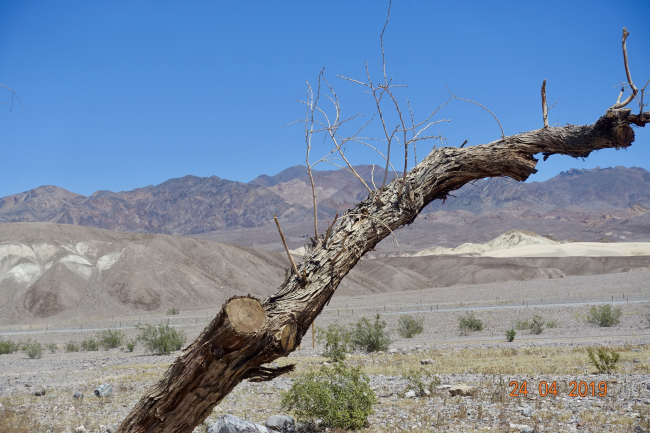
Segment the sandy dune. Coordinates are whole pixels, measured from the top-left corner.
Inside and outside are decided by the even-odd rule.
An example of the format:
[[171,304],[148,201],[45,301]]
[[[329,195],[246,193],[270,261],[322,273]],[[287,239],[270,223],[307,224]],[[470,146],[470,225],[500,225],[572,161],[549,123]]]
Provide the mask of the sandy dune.
[[419,252],[413,255],[414,257],[436,255],[464,255],[469,256],[510,258],[515,257],[607,257],[630,256],[650,256],[650,243],[646,242],[614,243],[586,242],[559,242],[528,231],[512,230],[497,237],[486,243],[466,243],[454,248],[434,247]]
[[568,257],[572,256],[589,257],[639,256],[646,256],[650,255],[650,243],[608,243],[586,242],[578,242],[574,243],[549,245],[532,245],[500,250],[492,250],[480,255],[484,257]]

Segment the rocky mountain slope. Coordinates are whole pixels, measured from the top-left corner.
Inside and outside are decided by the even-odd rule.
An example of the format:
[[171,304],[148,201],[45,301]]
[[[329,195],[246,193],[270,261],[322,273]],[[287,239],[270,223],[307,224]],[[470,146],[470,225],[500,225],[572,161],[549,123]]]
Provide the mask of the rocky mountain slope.
[[[225,180],[217,177],[202,178],[191,176],[169,180],[159,185],[121,192],[99,191],[87,197],[52,186],[46,186],[0,199],[0,222],[50,222],[86,226],[126,232],[171,234],[196,236],[206,239],[280,250],[281,245],[272,225],[273,214],[277,214],[293,248],[299,247],[311,233],[312,203],[310,183],[304,166],[294,166],[274,176],[262,175],[247,184]],[[544,182],[521,183],[508,179],[486,179],[463,187],[444,203],[438,201],[431,204],[408,230],[400,230],[406,250],[413,252],[432,246],[455,247],[464,242],[484,242],[511,229],[529,230],[561,239],[570,238],[591,242],[606,237],[616,241],[650,240],[650,172],[640,168],[615,167],[589,170],[570,170]],[[367,196],[367,191],[352,174],[342,169],[333,171],[314,171],[320,220],[324,222]],[[356,166],[357,170],[369,184],[381,184],[384,171],[376,166]],[[379,250],[388,252],[388,243],[381,243]]]
[[[46,223],[11,223],[0,226],[0,325],[33,318],[55,317],[59,319],[127,314],[139,311],[165,311],[171,307],[186,309],[217,308],[230,296],[251,294],[261,298],[275,292],[283,280],[287,266],[286,254],[206,241],[188,237],[152,234],[124,233],[73,225]],[[351,272],[339,289],[342,294],[368,293],[388,289],[362,272]]]

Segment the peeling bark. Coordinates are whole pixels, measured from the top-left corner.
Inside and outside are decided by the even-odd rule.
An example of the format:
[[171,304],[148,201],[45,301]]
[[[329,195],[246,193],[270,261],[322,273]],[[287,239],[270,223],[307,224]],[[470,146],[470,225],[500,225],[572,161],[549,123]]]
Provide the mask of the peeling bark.
[[504,138],[488,144],[462,148],[436,148],[406,176],[402,191],[402,179],[396,179],[376,192],[379,200],[369,197],[346,212],[340,219],[340,224],[328,231],[327,241],[323,243],[322,236],[309,246],[297,273],[293,271],[275,294],[260,302],[249,296],[231,298],[202,333],[169,368],[162,379],[137,404],[119,428],[119,432],[159,433],[190,432],[210,414],[215,406],[243,380],[260,381],[270,380],[292,370],[292,365],[279,368],[266,368],[262,365],[289,354],[297,347],[311,324],[331,298],[342,279],[356,264],[364,254],[399,227],[412,223],[425,206],[435,199],[445,199],[450,193],[471,181],[488,177],[509,177],[522,182],[537,170],[535,154],[543,153],[545,161],[553,153],[585,158],[594,150],[609,148],[626,148],[635,140],[631,125],[643,126],[650,121],[650,111],[634,116],[629,109],[610,110],[592,125],[582,126],[549,127]]

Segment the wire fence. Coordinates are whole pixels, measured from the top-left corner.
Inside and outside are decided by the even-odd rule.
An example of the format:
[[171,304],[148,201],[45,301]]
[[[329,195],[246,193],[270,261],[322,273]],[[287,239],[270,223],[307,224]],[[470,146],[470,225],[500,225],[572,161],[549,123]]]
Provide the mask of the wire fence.
[[[587,297],[573,292],[562,298],[557,297],[553,298],[501,299],[497,296],[492,300],[419,303],[399,303],[388,305],[351,306],[347,305],[325,307],[321,314],[322,318],[366,316],[381,314],[387,315],[398,314],[420,314],[455,311],[467,311],[489,309],[591,305],[610,303],[614,304],[650,302],[650,293],[622,293],[605,297]],[[194,314],[167,315],[162,313],[121,316],[112,316],[63,321],[52,323],[27,323],[18,325],[0,326],[0,336],[46,332],[91,332],[109,329],[133,329],[139,324],[161,325],[168,324],[175,327],[206,326],[219,312],[220,308],[207,310]]]

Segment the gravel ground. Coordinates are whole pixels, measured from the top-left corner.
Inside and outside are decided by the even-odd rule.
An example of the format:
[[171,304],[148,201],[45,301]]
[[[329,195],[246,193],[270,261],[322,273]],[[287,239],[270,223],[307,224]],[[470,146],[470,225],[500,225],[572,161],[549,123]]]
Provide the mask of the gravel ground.
[[[501,292],[492,287],[468,286],[453,293],[446,289],[428,289],[416,292],[333,299],[326,312],[317,319],[316,327],[326,327],[329,323],[350,324],[379,312],[393,330],[401,313],[423,314],[425,331],[411,340],[397,339],[391,346],[394,352],[352,356],[348,363],[362,366],[379,398],[365,431],[382,432],[405,431],[527,431],[525,427],[546,432],[595,431],[643,431],[650,426],[650,334],[647,319],[650,290],[638,273],[626,273],[618,281],[610,275],[564,279],[564,290],[553,280],[520,282],[518,288],[501,285]],[[67,341],[79,342],[96,334],[86,324],[83,331],[68,323],[45,325],[65,333],[13,327],[0,327],[0,337],[22,342],[29,338],[42,343],[57,343],[57,353],[45,352],[41,359],[30,359],[22,352],[0,355],[0,432],[70,432],[82,424],[91,432],[104,432],[109,425],[119,423],[148,388],[156,382],[179,353],[160,357],[145,354],[138,345],[133,353],[115,349],[108,351],[66,353],[61,350]],[[322,347],[312,348],[311,332],[306,333],[301,349],[277,363],[297,363],[297,372],[265,384],[241,383],[207,419],[211,423],[226,412],[256,422],[262,422],[270,415],[282,413],[279,391],[288,389],[295,375],[320,367],[325,360],[319,356]],[[409,384],[401,375],[412,368],[419,368],[423,358],[431,358],[436,362],[426,367],[443,385],[468,384],[478,388],[473,396],[452,397],[446,388],[435,389],[431,396],[404,397]],[[608,300],[615,296],[614,306],[622,309],[621,323],[611,328],[599,328],[584,322],[590,305]],[[617,374],[597,376],[586,355],[587,347],[602,346],[622,353]],[[513,343],[505,343],[504,332],[518,320],[530,320],[535,314],[558,325],[536,336],[520,330]],[[138,333],[132,326],[137,323],[160,323],[166,316],[151,316],[93,319],[92,326],[98,329],[116,326],[123,319],[122,330],[130,340]],[[197,336],[209,320],[205,309],[168,318],[187,334],[189,341]],[[458,335],[458,317],[471,311],[484,322],[484,330],[465,336]],[[606,395],[569,396],[572,381],[596,384],[607,383]],[[111,396],[97,399],[92,391],[102,383],[110,383],[114,390]],[[512,382],[527,382],[529,395],[511,396]],[[557,396],[539,394],[539,383],[557,384]],[[551,300],[538,305],[531,302],[541,289]],[[43,386],[46,390],[45,396],[37,397],[32,393]],[[82,399],[72,398],[75,391],[85,395]],[[499,292],[499,301],[486,298]],[[521,298],[529,298],[528,306],[522,304]],[[205,425],[195,431],[204,433]]]
[[[650,337],[634,338],[600,338],[575,341],[540,340],[533,342],[473,342],[437,344],[434,348],[420,345],[402,347],[387,353],[353,355],[348,361],[351,365],[361,365],[369,375],[372,387],[379,397],[366,431],[509,431],[511,427],[525,432],[524,425],[540,431],[628,431],[637,426],[650,426]],[[41,359],[28,359],[23,352],[0,356],[0,419],[11,420],[11,413],[27,412],[34,431],[72,432],[76,426],[84,425],[90,432],[104,432],[106,426],[119,423],[148,388],[159,379],[178,353],[167,356],[147,355],[137,350],[131,353],[115,349],[108,351],[44,354]],[[280,405],[280,391],[288,389],[295,375],[320,366],[325,360],[318,356],[318,349],[298,351],[279,363],[297,362],[298,370],[294,375],[259,384],[243,383],[217,407],[206,423],[214,422],[221,415],[228,413],[255,422],[262,422],[271,415],[284,413]],[[445,388],[434,390],[431,396],[405,398],[409,383],[399,373],[411,367],[418,368],[419,359],[434,358],[435,364],[426,368],[444,385],[466,384],[478,387],[474,396],[452,397]],[[585,355],[585,347],[595,345],[616,348],[622,356],[618,373],[611,375],[594,375]],[[572,381],[594,383],[596,396],[587,388],[587,396],[570,396]],[[114,391],[110,397],[96,398],[92,391],[102,383],[112,384]],[[541,396],[538,389],[541,382],[556,383],[557,395]],[[511,396],[514,380],[520,386],[526,380],[528,395]],[[32,392],[42,387],[46,389],[46,396],[34,397]],[[493,358],[499,368],[490,368],[483,358]],[[607,392],[599,396],[598,384],[607,383]],[[75,392],[84,393],[84,398],[73,398]],[[205,425],[197,428],[197,432],[205,432]]]

